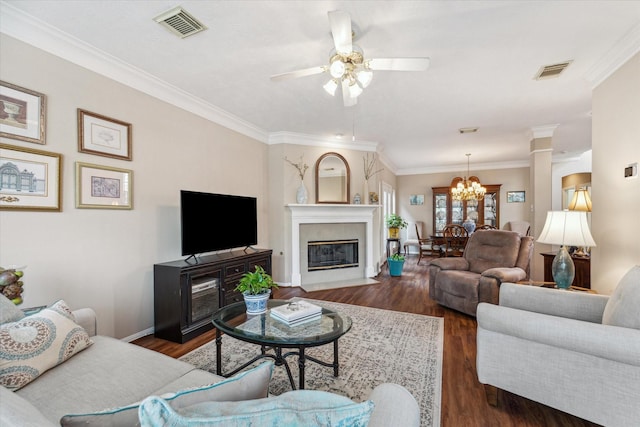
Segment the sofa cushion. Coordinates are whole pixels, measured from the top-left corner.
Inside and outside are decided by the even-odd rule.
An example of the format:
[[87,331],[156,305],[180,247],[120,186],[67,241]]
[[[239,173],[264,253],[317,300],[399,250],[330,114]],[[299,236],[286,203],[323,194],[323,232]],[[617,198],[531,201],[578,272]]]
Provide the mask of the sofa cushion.
[[30,402],[4,387],[0,386],[0,426],[7,427],[49,427],[58,425],[46,419],[42,413]]
[[216,426],[225,427],[235,426],[240,427],[259,426],[367,426],[374,406],[372,402],[355,403],[345,397],[322,391],[300,390],[285,393],[276,397],[251,401],[231,402],[204,402],[176,411],[162,398],[152,396],[143,401],[139,410],[139,419],[142,427],[152,427],[163,425],[196,427],[201,426],[212,427]]
[[636,265],[629,271],[623,277],[614,291],[609,298],[603,313],[602,323],[606,325],[625,327],[629,328],[640,329],[640,265]]
[[0,349],[0,384],[12,390],[17,390],[26,385],[48,370],[62,363],[87,347],[92,343],[86,331],[76,323],[73,314],[64,301],[60,300],[48,308],[15,322],[11,322],[0,325],[0,341],[2,345]]
[[[252,369],[217,383],[195,388],[191,388],[177,392],[165,394],[161,396],[172,408],[177,409],[190,406],[205,401],[230,401],[256,399],[267,397],[269,383],[273,369],[273,362],[265,362]],[[135,426],[138,420],[138,408],[141,402],[137,402],[125,406],[84,414],[70,414],[62,417],[60,424],[65,427],[76,426]]]
[[14,322],[20,320],[25,317],[23,311],[18,308],[15,304],[4,295],[0,294],[0,325],[9,322]]

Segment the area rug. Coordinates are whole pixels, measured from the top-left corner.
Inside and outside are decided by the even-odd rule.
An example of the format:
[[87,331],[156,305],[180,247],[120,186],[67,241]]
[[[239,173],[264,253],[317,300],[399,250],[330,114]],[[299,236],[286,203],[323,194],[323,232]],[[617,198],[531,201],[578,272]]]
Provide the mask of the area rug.
[[[340,377],[333,377],[333,370],[307,360],[305,371],[305,389],[322,390],[340,394],[358,402],[365,400],[376,385],[387,382],[401,384],[409,390],[421,407],[421,427],[440,426],[440,416],[444,319],[400,312],[308,299],[314,303],[347,315],[353,320],[352,329],[339,340]],[[230,372],[259,353],[259,346],[223,336],[222,340],[223,372]],[[202,369],[215,373],[216,347],[214,342],[210,342],[179,358]],[[269,390],[271,394],[278,395],[291,389],[284,367],[275,367]],[[333,361],[333,345],[328,345],[307,349],[306,354],[324,361]],[[297,386],[297,357],[287,358]]]

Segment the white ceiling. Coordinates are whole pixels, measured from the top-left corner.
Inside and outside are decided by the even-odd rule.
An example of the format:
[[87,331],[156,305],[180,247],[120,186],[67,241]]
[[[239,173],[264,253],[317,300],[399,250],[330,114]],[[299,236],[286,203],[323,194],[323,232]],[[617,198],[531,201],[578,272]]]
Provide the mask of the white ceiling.
[[[594,86],[640,49],[640,1],[181,1],[1,1],[1,31],[50,50],[54,39],[101,55],[101,60],[113,63],[137,76],[126,81],[144,91],[140,76],[177,93],[202,109],[211,108],[242,131],[268,142],[282,140],[335,145],[335,134],[344,134],[343,142],[350,143],[355,128],[356,144],[370,150],[373,142],[389,167],[399,174],[467,169],[465,153],[471,153],[471,170],[528,165],[532,129],[557,123],[553,136],[554,162],[576,157],[591,147],[591,93]],[[343,107],[339,91],[335,99],[323,92],[326,74],[275,83],[270,80],[270,75],[326,64],[333,46],[326,12],[341,9],[351,14],[357,43],[368,57],[431,57],[431,67],[425,72],[375,72],[373,81],[359,98],[356,107]],[[182,40],[153,21],[155,16],[180,4],[209,29]],[[558,79],[533,80],[540,67],[568,60],[574,61]],[[46,41],[33,35],[32,20],[47,29]],[[480,127],[476,134],[459,134],[460,127]],[[81,62],[75,54],[66,57]]]

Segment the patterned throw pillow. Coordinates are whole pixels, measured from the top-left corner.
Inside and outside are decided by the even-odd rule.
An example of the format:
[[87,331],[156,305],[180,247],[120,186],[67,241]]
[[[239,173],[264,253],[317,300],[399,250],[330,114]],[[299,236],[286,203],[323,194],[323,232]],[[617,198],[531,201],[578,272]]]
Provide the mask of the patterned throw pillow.
[[0,325],[0,384],[14,391],[19,389],[35,379],[44,372],[60,364],[93,343],[84,329],[75,323],[75,317],[65,302],[61,300],[51,306],[35,314],[14,322],[7,323]]
[[177,427],[241,427],[264,426],[292,427],[297,426],[313,426],[320,427],[339,426],[362,427],[367,426],[374,406],[372,400],[357,404],[346,397],[323,391],[299,390],[285,393],[276,397],[235,402],[205,402],[175,411],[162,397],[150,396],[141,403],[139,410],[139,420],[142,427],[168,426]]

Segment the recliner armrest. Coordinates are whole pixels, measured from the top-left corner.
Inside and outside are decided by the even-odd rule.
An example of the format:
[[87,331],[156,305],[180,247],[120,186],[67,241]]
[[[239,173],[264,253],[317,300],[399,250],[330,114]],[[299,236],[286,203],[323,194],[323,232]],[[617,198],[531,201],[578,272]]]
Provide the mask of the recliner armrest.
[[[511,336],[551,346],[598,357],[634,366],[640,366],[640,330],[599,324],[538,313],[485,303],[480,303],[477,308],[477,318],[479,334],[481,329]],[[550,290],[557,293],[561,292]]]
[[540,313],[596,323],[601,323],[604,309],[610,297],[604,295],[592,294],[581,292],[576,292],[507,283],[503,283],[500,287],[499,302],[501,306],[508,307]]
[[435,259],[430,261],[430,266],[434,266],[438,267],[442,270],[469,270],[469,263],[465,258],[461,257],[453,257],[449,258],[441,258]]
[[488,277],[492,277],[496,279],[501,283],[508,282],[517,282],[523,280],[525,280],[527,276],[525,271],[518,267],[509,268],[507,267],[501,267],[497,268],[493,268],[486,270],[481,273],[481,276]]

